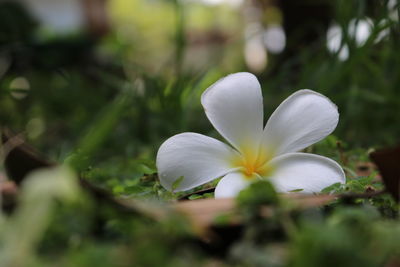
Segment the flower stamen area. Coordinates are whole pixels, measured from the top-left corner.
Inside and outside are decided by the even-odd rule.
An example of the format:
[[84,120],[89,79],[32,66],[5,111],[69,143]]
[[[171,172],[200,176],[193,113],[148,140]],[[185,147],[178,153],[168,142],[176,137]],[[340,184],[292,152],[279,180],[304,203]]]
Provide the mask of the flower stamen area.
[[271,166],[267,163],[272,157],[268,157],[266,153],[260,153],[256,156],[250,152],[245,154],[241,155],[234,159],[233,164],[237,168],[242,171],[245,177],[250,180],[257,178],[267,177],[271,171]]

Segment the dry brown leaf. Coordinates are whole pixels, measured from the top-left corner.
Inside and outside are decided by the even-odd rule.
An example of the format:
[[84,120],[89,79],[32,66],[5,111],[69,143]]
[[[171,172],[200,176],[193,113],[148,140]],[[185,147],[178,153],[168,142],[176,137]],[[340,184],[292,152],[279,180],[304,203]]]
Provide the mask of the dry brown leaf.
[[382,176],[382,179],[386,187],[386,191],[390,193],[397,201],[400,201],[400,146],[397,147],[384,149],[375,151],[370,154],[371,159],[375,162]]

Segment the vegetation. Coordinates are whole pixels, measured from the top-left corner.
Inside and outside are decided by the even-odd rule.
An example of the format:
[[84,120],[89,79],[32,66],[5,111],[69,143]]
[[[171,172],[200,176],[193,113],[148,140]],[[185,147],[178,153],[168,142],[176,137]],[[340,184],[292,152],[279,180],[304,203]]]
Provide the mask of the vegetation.
[[[239,8],[226,4],[208,5],[200,1],[110,0],[106,9],[109,15],[109,30],[102,32],[79,29],[66,33],[50,30],[25,6],[12,1],[0,2],[0,123],[3,135],[10,129],[23,138],[38,151],[22,159],[11,154],[20,144],[3,142],[0,170],[3,211],[0,217],[0,262],[6,266],[216,266],[400,266],[400,236],[399,205],[394,196],[384,192],[383,174],[370,162],[369,153],[381,148],[395,146],[400,134],[400,104],[399,3],[395,1],[277,1],[276,6],[266,1],[247,1]],[[182,198],[193,200],[213,197],[212,189],[217,180],[188,192],[170,193],[159,184],[154,158],[161,143],[174,134],[191,131],[222,139],[208,121],[200,105],[200,95],[207,87],[227,73],[249,70],[257,75],[263,87],[265,114],[269,114],[289,95],[300,88],[309,88],[322,93],[338,105],[340,116],[339,126],[333,135],[306,150],[335,159],[346,170],[347,184],[328,187],[323,192],[337,197],[322,200],[316,195],[308,202],[276,193],[268,181],[258,183],[241,192],[231,210],[200,226],[190,218],[176,211]],[[245,51],[253,37],[258,35],[253,25],[266,30],[273,25],[281,25],[285,32],[285,49],[275,55],[270,48],[263,66],[255,66]],[[31,172],[20,183],[12,166],[21,171],[53,164],[63,166]],[[8,195],[17,196],[19,200],[7,206]],[[6,177],[15,182],[10,193]],[[387,191],[396,192],[396,188],[392,186]],[[257,16],[248,15],[255,9]]]

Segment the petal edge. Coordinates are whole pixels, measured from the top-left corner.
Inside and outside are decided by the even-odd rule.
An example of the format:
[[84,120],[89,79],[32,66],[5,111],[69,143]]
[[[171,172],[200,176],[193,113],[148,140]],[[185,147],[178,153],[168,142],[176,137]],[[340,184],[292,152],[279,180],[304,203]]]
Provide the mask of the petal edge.
[[258,147],[261,140],[263,129],[263,101],[261,87],[256,77],[250,73],[243,72],[231,74],[219,80],[205,90],[201,97],[201,102],[205,110],[206,115],[217,131],[231,144],[238,150],[242,152],[244,150],[255,151]]
[[250,181],[246,179],[242,173],[238,172],[232,172],[223,177],[219,182],[215,190],[215,198],[225,198],[236,197],[239,192],[250,184]]
[[[227,145],[217,140],[200,134],[187,132],[173,136],[165,141],[158,150],[156,162],[160,181],[162,186],[168,190],[182,191],[187,190],[211,181],[228,173],[233,169],[229,160],[238,152]],[[183,180],[173,189],[174,183],[183,176]]]
[[304,89],[296,92],[291,95],[278,106],[269,119],[265,127],[263,137],[262,146],[267,149],[273,150],[278,155],[299,151],[321,140],[333,132],[337,125],[339,120],[339,114],[336,105],[330,99],[323,95],[314,91],[308,89]]
[[279,192],[288,192],[293,190],[302,189],[301,193],[318,193],[323,189],[335,183],[345,183],[346,180],[344,172],[338,163],[328,158],[314,154],[304,153],[289,153],[277,157],[270,161],[271,166],[275,169],[274,174],[270,177],[271,181]]

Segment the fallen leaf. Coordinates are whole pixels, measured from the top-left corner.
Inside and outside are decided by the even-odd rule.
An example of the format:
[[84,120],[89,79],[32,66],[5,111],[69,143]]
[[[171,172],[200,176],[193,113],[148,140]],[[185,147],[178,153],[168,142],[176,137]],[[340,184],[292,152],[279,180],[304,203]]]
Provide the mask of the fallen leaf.
[[400,201],[400,146],[392,148],[388,148],[375,151],[370,154],[370,157],[375,163],[377,165],[380,172],[387,191],[393,196],[395,200]]

